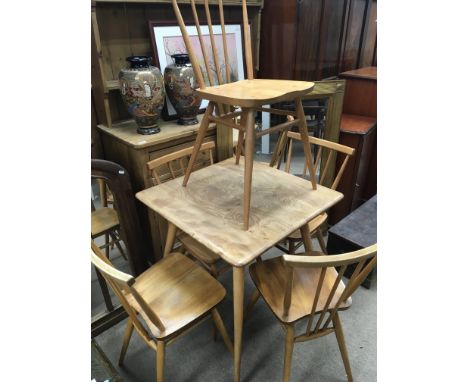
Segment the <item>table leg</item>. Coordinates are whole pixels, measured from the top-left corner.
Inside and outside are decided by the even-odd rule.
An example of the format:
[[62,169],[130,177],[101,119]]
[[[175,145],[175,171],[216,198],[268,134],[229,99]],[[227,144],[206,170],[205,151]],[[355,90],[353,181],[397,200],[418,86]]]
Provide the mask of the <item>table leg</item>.
[[305,251],[310,252],[314,251],[313,250],[312,242],[310,232],[308,223],[307,223],[300,228],[302,238],[304,245]]
[[234,306],[234,382],[240,382],[240,375],[241,353],[242,341],[243,319],[244,290],[244,267],[233,267],[233,292],[234,298],[233,302]]
[[168,227],[164,252],[163,257],[165,257],[171,252],[174,245],[177,229],[177,227],[172,223],[168,221]]

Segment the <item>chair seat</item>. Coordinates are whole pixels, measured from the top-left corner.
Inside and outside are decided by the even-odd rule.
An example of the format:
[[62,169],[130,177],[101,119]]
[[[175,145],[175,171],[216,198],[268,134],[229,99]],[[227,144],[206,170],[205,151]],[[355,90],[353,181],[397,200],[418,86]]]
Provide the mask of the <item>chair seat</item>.
[[252,80],[243,80],[197,90],[198,95],[204,99],[217,102],[244,107],[254,107],[277,102],[289,100],[302,96],[310,92],[314,86],[314,82],[263,79],[254,79]]
[[[308,223],[309,227],[309,232],[311,233],[313,232],[325,222],[328,217],[327,213],[324,212],[313,219]],[[296,230],[291,234],[287,237],[287,239],[298,240],[302,240],[302,236],[300,230]]]
[[91,234],[92,238],[99,236],[111,230],[117,229],[119,225],[118,215],[115,209],[106,207],[102,207],[97,209],[96,211],[92,211],[91,216]]
[[226,293],[224,287],[206,271],[200,266],[180,253],[171,253],[136,278],[136,282],[133,286],[141,295],[153,311],[155,311],[165,328],[162,332],[152,323],[132,296],[127,296],[130,303],[135,309],[141,315],[153,336],[158,339],[163,339],[177,332],[184,327],[202,316],[222,301]]
[[[284,296],[286,291],[287,271],[281,256],[273,259],[255,263],[249,267],[250,274],[253,281],[267,304],[279,320],[285,323],[291,323],[310,315],[317,286],[321,270],[320,268],[293,268],[293,282],[291,300],[291,304],[288,317],[284,313]],[[321,312],[325,305],[326,301],[337,275],[335,268],[328,268],[324,280],[316,310],[317,313]],[[330,310],[334,308],[346,285],[341,281],[333,298],[328,309]],[[348,308],[351,304],[351,298],[349,298],[339,306],[340,310]]]
[[220,256],[210,250],[205,246],[199,242],[189,235],[183,232],[178,235],[178,238],[189,252],[198,259],[205,263],[210,265],[216,263],[220,258]]

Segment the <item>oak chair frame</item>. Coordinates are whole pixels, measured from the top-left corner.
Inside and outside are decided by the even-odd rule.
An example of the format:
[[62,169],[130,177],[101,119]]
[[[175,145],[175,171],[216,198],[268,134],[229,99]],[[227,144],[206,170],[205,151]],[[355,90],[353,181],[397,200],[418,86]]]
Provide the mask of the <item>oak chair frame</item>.
[[[185,171],[190,155],[193,150],[193,146],[180,150],[152,160],[146,164],[153,186],[161,185],[164,182],[178,177],[184,175]],[[169,224],[168,230],[171,234],[177,236],[182,245],[181,253],[188,254],[197,260],[216,278],[221,274],[231,269],[231,265],[225,264],[220,268],[217,267],[216,263],[221,260],[220,256],[215,254],[200,244],[195,243],[181,231],[171,224]],[[215,142],[206,142],[201,145],[199,152],[203,153],[207,153],[207,160],[211,166],[214,162],[213,153],[215,146]],[[158,170],[164,167],[165,165],[170,173],[163,177],[158,174]],[[168,247],[163,254],[165,255],[173,249]],[[201,161],[199,164],[200,167],[204,167],[205,161]],[[197,170],[195,163],[193,170]],[[203,251],[203,255],[199,254]]]
[[118,364],[122,365],[134,328],[148,346],[156,351],[156,382],[163,382],[164,378],[164,366],[165,350],[166,346],[178,338],[187,333],[190,329],[204,321],[211,316],[217,329],[218,329],[228,350],[233,356],[233,346],[220,315],[215,306],[207,312],[168,337],[156,338],[147,330],[138,317],[139,313],[132,307],[127,296],[132,296],[146,317],[141,318],[147,325],[152,324],[158,328],[162,334],[165,328],[158,315],[149,305],[138,291],[133,286],[136,280],[133,276],[114,268],[111,262],[101,252],[98,246],[92,241],[91,260],[93,264],[99,271],[115,293],[129,317],[124,335],[123,345],[120,354]]
[[[338,312],[349,308],[351,304],[350,298],[362,282],[377,264],[377,243],[366,248],[356,251],[338,255],[327,255],[316,252],[308,252],[298,255],[282,255],[283,269],[286,274],[285,290],[283,294],[278,291],[275,297],[279,299],[283,296],[283,317],[274,314],[286,331],[284,364],[283,373],[283,382],[288,382],[290,378],[294,343],[312,340],[335,332],[344,365],[347,374],[348,382],[353,382],[352,373],[347,351],[342,327]],[[298,294],[294,295],[295,288],[294,283],[294,268],[311,268],[320,269],[320,274],[315,291],[310,290],[313,296],[311,312],[291,322],[288,318],[294,297],[298,298]],[[256,299],[260,298],[262,286],[257,284],[259,279],[255,275],[255,269],[263,261],[261,261],[248,268],[257,288],[255,295]],[[305,332],[299,335],[295,335],[295,323],[307,318],[307,326]],[[342,281],[343,275],[350,264],[357,264],[346,286]],[[321,293],[324,284],[332,285],[328,295]],[[330,271],[337,276],[334,281],[329,277]],[[319,315],[315,325],[314,320],[315,315]],[[272,311],[267,299],[263,299]],[[275,258],[264,262],[275,261]],[[338,273],[334,267],[339,267]],[[341,294],[337,293],[339,289]]]
[[[332,182],[331,189],[336,190],[341,180],[350,158],[354,155],[355,149],[344,145],[315,137],[309,136],[308,139],[309,143],[317,148],[317,154],[313,169],[314,179],[320,165],[320,177],[317,184],[322,185],[325,179],[332,178]],[[291,173],[292,152],[293,141],[301,141],[301,135],[295,132],[287,131],[283,131],[279,138],[270,162],[270,166],[276,166],[280,167],[282,158],[287,147],[287,152],[284,171]],[[327,253],[326,245],[323,234],[321,230],[321,226],[327,219],[327,213],[325,212],[309,223],[310,235],[317,237],[321,249],[323,253]],[[297,231],[285,239],[288,245],[287,249],[279,243],[275,246],[287,254],[294,254],[302,244],[301,233]],[[335,169],[330,166],[334,156],[339,153],[344,155],[344,159],[334,178],[332,171]],[[304,163],[302,177],[307,177],[307,165]],[[324,165],[322,159],[326,157]],[[312,177],[311,173],[308,174]]]
[[[307,125],[301,99],[310,92],[315,84],[311,82],[276,80],[254,80],[251,41],[246,0],[242,0],[242,22],[247,80],[223,84],[223,77],[221,73],[213,30],[210,9],[208,0],[198,1],[190,0],[193,16],[201,47],[205,68],[209,68],[207,52],[203,40],[197,10],[197,5],[204,5],[209,32],[217,80],[219,85],[215,86],[215,82],[211,72],[207,69],[207,75],[210,86],[206,86],[202,71],[197,59],[176,0],[172,0],[174,11],[192,64],[199,88],[197,92],[200,97],[210,100],[201,122],[191,157],[184,177],[183,186],[187,185],[195,161],[207,129],[210,122],[215,122],[219,125],[239,130],[239,138],[236,151],[236,164],[238,164],[243,146],[245,171],[244,176],[243,221],[244,230],[248,230],[249,224],[254,148],[256,138],[272,132],[288,130],[292,125],[299,125],[308,167],[312,173],[313,161],[308,141]],[[253,114],[257,111],[267,112],[282,115],[293,115],[297,118],[257,133],[255,131],[255,119]],[[222,32],[223,52],[225,61],[226,81],[230,81],[230,72],[225,29],[223,0],[218,0],[220,23]],[[262,107],[276,101],[295,101],[296,112],[266,108]],[[259,87],[265,89],[279,86],[282,92],[271,96],[260,96],[258,92],[252,97]],[[228,87],[235,96],[224,93],[224,86]],[[311,178],[312,190],[317,188],[315,178]],[[241,115],[240,124],[235,124],[234,119]],[[246,91],[251,97],[245,97]],[[216,105],[216,116],[213,114]],[[234,109],[240,107],[240,111]]]

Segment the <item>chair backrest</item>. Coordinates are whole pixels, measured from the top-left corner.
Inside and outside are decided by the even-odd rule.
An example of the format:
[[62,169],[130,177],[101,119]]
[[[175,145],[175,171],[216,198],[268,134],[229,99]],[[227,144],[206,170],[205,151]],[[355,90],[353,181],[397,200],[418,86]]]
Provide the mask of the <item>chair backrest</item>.
[[[320,268],[320,274],[313,298],[312,306],[306,330],[305,337],[310,335],[329,330],[328,326],[335,316],[341,304],[347,300],[354,292],[377,264],[377,243],[366,248],[352,252],[338,255],[327,255],[323,254],[307,256],[307,253],[295,255],[284,255],[282,256],[288,270],[287,288],[284,300],[284,312],[288,312],[291,304],[291,300],[293,280],[293,268]],[[336,276],[328,294],[322,292],[325,277],[327,273]],[[342,279],[347,267],[352,264],[356,264],[355,268],[347,284],[343,290],[343,284]],[[313,330],[312,327],[315,314],[321,312]],[[324,322],[325,317],[328,312],[329,316]],[[335,267],[339,267],[339,271],[335,271]],[[331,304],[334,299],[333,305]]]
[[110,161],[98,159],[91,159],[91,177],[94,179],[102,179],[112,192],[114,199],[115,208],[117,212],[120,225],[119,231],[121,234],[126,246],[131,272],[136,276],[145,271],[148,267],[149,262],[150,246],[148,239],[142,233],[140,223],[135,204],[135,198],[129,175],[125,168],[118,164]]
[[102,275],[108,284],[112,289],[118,298],[120,302],[129,316],[138,332],[149,342],[151,341],[151,337],[148,332],[139,320],[137,316],[137,313],[128,300],[130,296],[137,302],[141,309],[156,327],[162,332],[164,331],[164,326],[156,314],[148,305],[139,293],[132,287],[136,280],[133,276],[121,271],[117,270],[112,264],[102,253],[98,246],[93,242],[91,242],[91,261],[92,263]]
[[[217,1],[209,0],[201,0],[203,1],[190,0],[194,20],[203,57],[204,65],[210,86],[230,82],[231,74],[231,69],[229,63],[229,54],[226,36],[224,17],[224,13],[223,0],[218,0],[220,22],[222,34],[222,41],[225,65],[223,74],[218,55],[214,32],[209,3]],[[172,0],[173,5],[176,16],[194,71],[199,87],[203,89],[206,85],[202,71],[202,67],[197,59],[195,51],[192,44],[176,0]],[[253,79],[253,69],[251,41],[247,9],[246,0],[242,0],[243,29],[245,60],[248,79]],[[206,20],[208,26],[210,38],[212,54],[217,82],[216,83],[212,73],[209,59],[204,42],[197,10],[197,5],[204,5]]]
[[[147,162],[147,166],[153,186],[161,184],[169,180],[174,179],[185,174],[185,170],[194,147],[189,147],[184,149],[174,152]],[[213,151],[215,147],[215,143],[212,141],[202,144],[192,171],[214,163],[213,156]]]
[[[318,182],[321,186],[327,174],[331,167],[332,160],[336,153],[342,153],[345,157],[338,171],[331,185],[331,189],[335,190],[338,186],[348,162],[350,156],[354,155],[355,149],[344,145],[311,136],[308,136],[309,143],[317,147],[316,159],[314,163],[313,170],[315,176],[318,166],[320,166],[320,176]],[[282,154],[287,141],[289,141],[287,157],[284,170],[289,173],[291,169],[292,153],[293,141],[300,141],[302,145],[301,135],[299,133],[288,131],[284,131],[279,137],[277,145],[279,147],[274,151],[278,153],[275,158],[279,161],[281,160]],[[306,162],[304,161],[302,176],[306,176],[308,167]],[[322,161],[325,156],[326,158],[324,167],[322,165]],[[273,167],[276,163],[270,163]]]

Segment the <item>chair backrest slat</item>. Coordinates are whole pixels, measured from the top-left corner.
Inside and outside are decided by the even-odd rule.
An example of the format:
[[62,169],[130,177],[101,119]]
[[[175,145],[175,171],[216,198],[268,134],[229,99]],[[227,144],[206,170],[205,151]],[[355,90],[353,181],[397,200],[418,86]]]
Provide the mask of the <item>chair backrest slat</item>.
[[321,292],[323,284],[323,281],[327,270],[326,268],[322,268],[319,279],[314,300],[309,318],[306,330],[306,333],[310,333],[311,326],[313,322],[314,317]]
[[365,264],[366,260],[361,260],[356,266],[346,286],[346,287],[342,293],[335,306],[335,307],[330,314],[327,320],[324,324],[324,328],[327,328],[329,324],[333,319],[339,307],[347,298],[348,293],[356,278],[360,274],[362,269]]
[[177,4],[177,0],[172,0],[173,4],[174,11],[179,25],[187,51],[189,55],[192,65],[198,84],[201,89],[205,88],[205,84],[202,73],[200,67],[196,58],[195,52],[192,45],[181,14],[179,8]]
[[[331,290],[324,306],[321,313],[318,321],[314,330],[314,334],[316,334],[320,328],[320,324],[321,324],[330,306],[330,304],[342,279],[342,278],[347,267],[347,265],[342,265]],[[309,334],[311,333],[306,333]]]
[[224,11],[223,0],[219,0],[219,11],[222,34],[223,42],[223,47],[225,63],[226,83],[230,83],[230,72],[229,57],[229,53],[228,51],[226,35],[224,19]]
[[177,178],[176,177],[175,173],[172,166],[172,162],[170,161],[168,162],[167,163],[167,164],[173,179]]
[[[189,158],[192,153],[193,147],[187,147],[187,148],[174,152],[147,162],[147,167],[153,186],[162,184],[165,181],[177,178],[185,173],[184,159],[188,163]],[[215,143],[211,141],[202,144],[198,158],[203,160],[195,162],[193,171],[206,165],[208,161],[210,165],[214,163],[213,155],[213,151],[215,147]],[[158,170],[164,166],[168,167],[170,174],[163,175],[158,175]],[[174,163],[180,167],[178,169],[173,167]],[[202,158],[204,154],[205,159]]]
[[[196,0],[190,0],[191,7],[205,66],[206,73],[210,86],[215,86],[214,77],[211,72],[214,68],[210,68],[210,59],[207,48],[205,47],[204,40],[197,11],[197,5],[204,5],[204,7],[211,45],[212,57],[215,68],[214,69],[219,85],[231,82],[232,69],[229,64],[229,51],[227,42],[226,27],[223,0],[218,0],[219,14],[219,21],[221,28],[221,39],[223,46],[224,68],[222,67],[215,42],[216,38],[213,29],[213,23],[210,10],[210,0],[201,0],[197,4]],[[186,47],[188,53],[200,88],[205,88],[206,86],[201,66],[198,61],[178,5],[177,0],[171,0],[174,10]],[[253,64],[252,47],[248,15],[246,0],[242,0],[242,27],[244,42],[244,56],[248,79],[254,79]],[[225,82],[223,79],[223,73],[225,76]],[[220,110],[221,115],[224,110]]]
[[[322,146],[319,146],[319,150],[318,150],[316,158],[313,169],[314,174],[316,174],[317,168],[319,163],[321,163],[322,153]],[[305,160],[304,162],[304,166],[305,172],[307,169],[307,164]]]
[[[208,57],[205,46],[203,36],[200,25],[196,6],[195,1],[196,0],[191,0],[191,5],[198,36],[201,49],[204,61],[208,79],[211,87],[215,84],[213,76],[210,69],[209,68],[209,62]],[[192,58],[190,57],[192,64],[192,66],[195,65],[199,67],[198,63],[193,63]]]
[[319,184],[322,184],[323,180],[324,179],[328,169],[331,162],[331,160],[333,152],[334,151],[330,150],[329,151],[325,165],[325,166],[321,172],[320,181],[319,179]]
[[[308,138],[311,145],[318,146],[317,155],[313,165],[314,176],[316,176],[318,166],[320,165],[321,169],[320,174],[319,184],[323,186],[323,182],[326,177],[329,170],[332,162],[337,153],[341,153],[345,157],[331,185],[331,189],[336,190],[343,175],[346,167],[349,161],[349,157],[354,155],[355,149],[341,144],[310,136]],[[270,166],[280,166],[283,152],[287,142],[288,142],[288,151],[284,171],[290,173],[292,158],[292,147],[294,141],[302,141],[301,135],[299,133],[288,131],[287,134],[287,139],[283,139],[283,135],[279,138],[274,152],[276,157],[270,162]],[[307,173],[307,166],[304,162],[303,175],[304,177]],[[326,160],[324,166],[322,166],[322,160],[326,155]]]
[[[222,84],[222,79],[219,62],[218,53],[216,46],[215,38],[214,36],[212,24],[210,11],[209,4],[208,0],[205,0],[204,2],[207,21],[209,32],[210,38],[213,57],[217,77],[218,81],[218,84]],[[206,69],[209,70],[209,68]]]
[[251,41],[249,24],[248,19],[248,14],[247,9],[246,0],[242,0],[243,27],[244,34],[245,58],[246,62],[247,74],[249,80],[253,79],[253,69],[252,54]]
[[[320,274],[317,285],[314,289],[313,301],[306,329],[305,336],[315,335],[326,330],[342,305],[354,292],[377,264],[377,245],[375,244],[366,248],[356,251],[339,255],[311,255],[308,253],[293,255],[283,255],[283,259],[286,265],[287,272],[293,267],[304,268],[320,268]],[[357,264],[346,286],[342,280],[347,267],[352,264]],[[321,313],[312,331],[311,329],[314,318],[317,313]],[[332,274],[336,275],[335,279],[328,279]],[[324,284],[328,288],[323,296]],[[325,299],[327,300],[323,306],[319,302]],[[290,288],[287,287],[285,292],[291,294]],[[340,267],[339,272],[335,271],[334,267]],[[287,297],[285,294],[285,299],[291,300],[291,296]],[[328,318],[323,322],[328,312]]]

